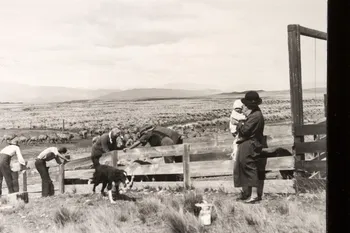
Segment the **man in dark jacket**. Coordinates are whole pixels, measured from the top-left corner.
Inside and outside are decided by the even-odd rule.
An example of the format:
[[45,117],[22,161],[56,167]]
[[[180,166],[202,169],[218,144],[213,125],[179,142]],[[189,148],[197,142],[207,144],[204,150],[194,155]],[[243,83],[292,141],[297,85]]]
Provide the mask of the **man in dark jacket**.
[[251,91],[246,93],[245,97],[241,100],[244,105],[244,112],[248,119],[244,122],[240,122],[237,126],[237,131],[242,140],[238,141],[238,149],[237,158],[234,167],[234,183],[235,187],[243,187],[243,194],[242,199],[249,199],[246,203],[252,203],[261,200],[263,185],[265,177],[265,172],[260,170],[259,168],[264,165],[259,164],[258,158],[263,148],[267,147],[263,133],[265,124],[263,114],[258,106],[263,102],[256,91]]
[[101,135],[93,145],[92,148],[91,157],[93,164],[94,169],[99,163],[100,165],[99,160],[103,154],[109,152],[109,151],[118,150],[117,139],[119,136],[120,138],[121,132],[118,128],[114,128],[108,133]]
[[[145,146],[148,142],[152,147],[161,146],[166,146],[170,145],[183,144],[183,140],[181,135],[175,131],[165,127],[159,126],[147,126],[140,130],[140,136],[139,140],[134,143],[133,145],[128,148],[125,148],[124,151],[128,149],[132,149],[140,145]],[[177,156],[166,156],[168,157],[164,157],[164,159],[165,163],[182,162],[182,160],[181,156],[175,157]]]

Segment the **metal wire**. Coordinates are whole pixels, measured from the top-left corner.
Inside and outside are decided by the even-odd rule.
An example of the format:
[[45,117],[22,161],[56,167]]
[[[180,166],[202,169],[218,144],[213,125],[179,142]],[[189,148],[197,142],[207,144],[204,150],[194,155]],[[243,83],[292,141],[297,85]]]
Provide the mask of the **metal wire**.
[[315,100],[316,98],[316,90],[317,84],[316,86],[317,78],[317,57],[316,42],[316,37],[314,40],[314,76],[315,90],[314,89],[315,95]]

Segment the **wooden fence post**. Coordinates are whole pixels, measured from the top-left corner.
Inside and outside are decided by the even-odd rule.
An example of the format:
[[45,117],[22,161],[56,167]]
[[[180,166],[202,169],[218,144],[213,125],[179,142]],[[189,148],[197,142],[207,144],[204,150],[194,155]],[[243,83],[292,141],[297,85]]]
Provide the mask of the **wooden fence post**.
[[[288,44],[289,62],[290,84],[291,109],[292,117],[292,133],[294,134],[295,127],[304,125],[303,114],[303,106],[302,83],[301,58],[300,31],[300,25],[288,25],[287,29],[288,33]],[[304,142],[304,136],[295,136],[294,137],[294,143]],[[301,160],[305,160],[305,154],[296,154],[297,158]]]
[[58,176],[59,184],[59,191],[62,195],[65,191],[65,183],[64,178],[65,180],[64,176],[65,177],[64,171],[65,173],[64,168],[64,164],[60,164],[59,167],[59,178]]
[[184,187],[185,189],[189,189],[191,186],[190,166],[190,144],[184,144],[183,162],[183,167],[184,183]]
[[117,151],[113,151],[112,156],[112,163],[113,167],[117,167],[118,157],[118,151],[116,150]]
[[62,125],[62,131],[65,131],[65,122],[63,118]]

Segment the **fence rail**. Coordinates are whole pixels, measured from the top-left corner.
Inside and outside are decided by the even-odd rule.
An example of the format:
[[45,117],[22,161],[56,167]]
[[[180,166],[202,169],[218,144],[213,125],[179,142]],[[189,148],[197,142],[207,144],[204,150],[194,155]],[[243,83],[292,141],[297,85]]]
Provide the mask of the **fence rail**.
[[[126,152],[120,151],[114,151],[104,154],[102,161],[124,170],[130,175],[139,176],[179,175],[183,175],[182,188],[188,188],[193,186],[194,178],[229,176],[233,175],[233,162],[230,158],[232,140],[230,143],[226,143],[215,145],[215,143],[211,144],[203,143],[187,143],[179,145],[143,148],[136,148]],[[61,189],[64,193],[64,185],[73,184],[86,184],[88,180],[92,178],[94,169],[72,170],[67,170],[62,167],[59,181]],[[261,169],[267,171],[293,171],[295,166],[295,160],[293,156],[278,157],[260,158],[261,162],[266,165]],[[168,156],[182,157],[182,163],[177,163],[141,164],[134,163],[124,166],[121,164],[136,160],[146,160],[154,158],[163,158]],[[167,185],[172,186],[174,182],[155,181],[154,185]],[[207,156],[208,161],[197,161],[193,158],[203,158]],[[217,181],[207,183],[209,188]],[[221,155],[220,159],[215,158]],[[146,185],[147,182],[141,182]],[[199,184],[196,180],[195,184]],[[232,182],[229,182],[232,187]]]
[[[232,141],[221,140],[204,138],[203,142],[193,143],[186,143],[181,145],[154,147],[143,147],[130,150],[126,152],[120,151],[112,151],[103,155],[100,159],[101,164],[108,164],[124,170],[130,175],[135,175],[135,177],[152,176],[157,178],[156,182],[135,182],[136,186],[145,185],[149,183],[154,183],[154,185],[163,185],[172,186],[180,183],[175,181],[164,182],[158,179],[160,176],[175,175],[183,175],[182,187],[187,188],[195,184],[199,187],[204,186],[196,179],[206,177],[213,177],[232,176],[233,172],[233,163],[230,157]],[[86,153],[86,157],[73,160],[66,164],[58,166],[54,163],[48,163],[50,170],[50,175],[57,184],[59,193],[64,193],[72,187],[72,184],[87,184],[92,177],[94,170],[89,168],[91,164],[90,153]],[[279,141],[271,143],[271,148],[264,149],[268,158],[261,159],[265,165],[263,169],[268,172],[281,171],[292,171],[299,169],[312,170],[312,164],[308,163],[297,163],[294,156],[289,152],[279,156],[275,153],[277,146],[291,148],[291,144],[285,145],[281,145]],[[23,176],[23,190],[27,190],[27,177],[29,177],[31,182],[29,192],[37,192],[40,187],[40,177],[36,174],[25,172]],[[170,164],[162,163],[162,158],[169,156],[182,157],[182,163],[172,163]],[[279,185],[288,180],[283,180],[279,183],[272,180],[265,181],[273,186],[278,183]],[[158,157],[161,162],[156,164],[146,162]],[[321,162],[315,167],[324,171],[325,165]],[[208,188],[216,187],[216,182],[208,182]],[[145,161],[142,164],[132,163],[134,160]],[[30,160],[28,166],[34,169],[34,165]],[[232,181],[221,184],[229,184],[233,186]],[[230,189],[228,186],[223,188]],[[271,188],[271,190],[280,190]]]
[[294,129],[294,135],[297,136],[314,135],[320,135],[328,133],[326,131],[326,124],[324,123],[320,123],[318,124],[312,124],[308,125],[296,126]]

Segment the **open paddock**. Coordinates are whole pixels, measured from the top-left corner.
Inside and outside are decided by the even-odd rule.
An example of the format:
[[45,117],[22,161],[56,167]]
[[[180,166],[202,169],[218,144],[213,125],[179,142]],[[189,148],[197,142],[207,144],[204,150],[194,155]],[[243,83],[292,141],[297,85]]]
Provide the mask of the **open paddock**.
[[[231,113],[233,101],[238,98],[242,98],[243,95],[216,95],[198,98],[184,99],[153,100],[149,101],[97,101],[69,102],[42,104],[24,104],[0,105],[0,128],[7,129],[53,129],[58,130],[63,128],[63,119],[65,129],[73,132],[77,132],[84,128],[93,130],[100,129],[104,129],[119,126],[128,129],[135,127],[140,127],[146,124],[158,124],[167,126],[176,125],[182,125],[188,123],[202,122],[203,128],[208,124],[216,128],[222,123],[216,119],[221,119],[224,123]],[[261,107],[267,122],[271,123],[283,121],[288,121],[291,119],[289,94],[288,90],[280,92],[262,92],[263,103]],[[317,119],[323,115],[324,106],[323,103],[323,93],[318,91],[315,93],[306,93],[304,101],[304,105],[305,115],[308,120]],[[222,130],[227,129],[227,126],[222,128]]]

